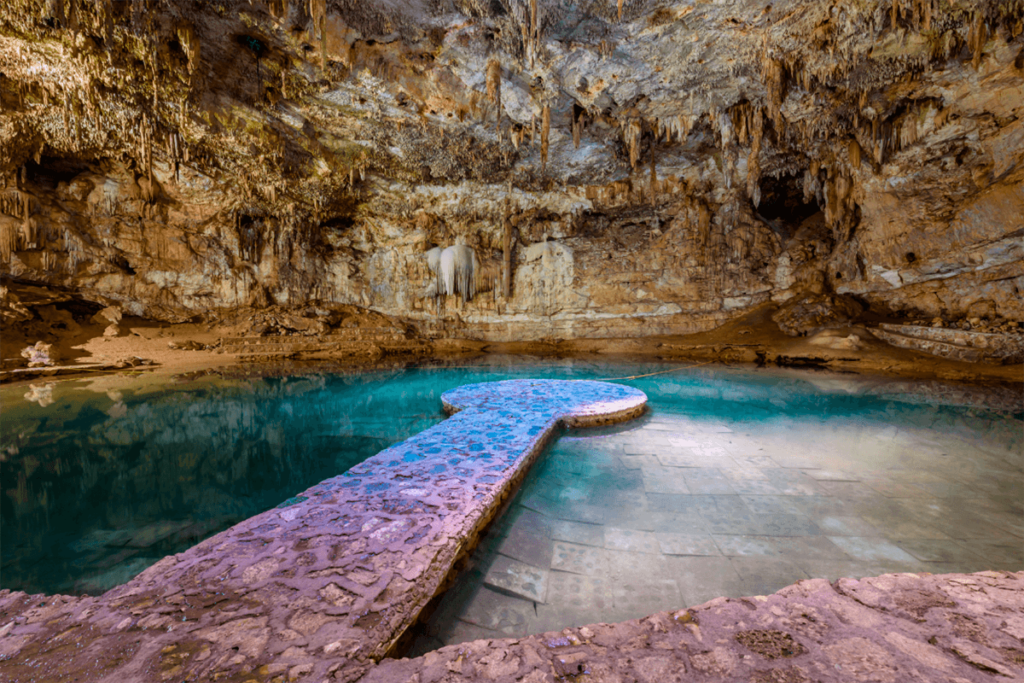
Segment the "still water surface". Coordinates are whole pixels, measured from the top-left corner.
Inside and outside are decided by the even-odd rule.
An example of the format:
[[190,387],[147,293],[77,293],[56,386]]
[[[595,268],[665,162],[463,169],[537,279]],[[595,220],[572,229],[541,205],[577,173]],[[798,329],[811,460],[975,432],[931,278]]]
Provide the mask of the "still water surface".
[[[204,378],[182,383],[146,377],[33,383],[0,388],[0,489],[0,587],[31,592],[97,594],[122,583],[166,555],[179,552],[241,520],[275,506],[291,496],[442,420],[440,394],[465,383],[521,377],[607,379],[674,370],[657,376],[621,381],[648,392],[652,411],[637,424],[612,431],[572,434],[557,444],[548,465],[539,464],[535,476],[549,472],[561,481],[537,483],[534,473],[520,497],[529,513],[572,523],[594,500],[572,500],[572,496],[594,497],[636,508],[646,477],[654,477],[647,487],[672,487],[668,468],[645,473],[627,450],[668,443],[655,437],[657,420],[674,416],[743,424],[755,430],[806,418],[820,424],[870,420],[873,427],[927,422],[927,430],[1021,453],[1020,414],[1013,415],[1014,391],[977,391],[933,383],[925,385],[821,374],[644,364],[490,359],[466,367],[431,367],[257,379]],[[1021,465],[1019,457],[992,471],[991,496],[1000,500],[1019,492]],[[566,478],[564,448],[568,448],[582,475]],[[550,524],[541,518],[542,543],[553,542]],[[690,475],[718,476],[707,467]],[[589,489],[579,487],[579,476],[594,483]],[[612,444],[611,451],[586,445]],[[487,546],[497,557],[501,550],[492,543]],[[558,512],[558,504],[577,512]]]

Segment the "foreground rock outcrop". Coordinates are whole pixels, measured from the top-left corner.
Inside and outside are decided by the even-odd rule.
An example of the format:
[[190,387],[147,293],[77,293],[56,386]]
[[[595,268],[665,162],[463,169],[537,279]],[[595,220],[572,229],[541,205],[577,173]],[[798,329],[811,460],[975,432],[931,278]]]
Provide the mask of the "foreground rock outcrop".
[[468,681],[652,681],[751,681],[757,683],[807,683],[811,681],[987,681],[1016,679],[1024,675],[1023,573],[984,573],[940,575],[892,574],[874,578],[802,581],[772,595],[736,599],[718,598],[693,609],[661,613],[619,624],[599,624],[518,639],[479,641],[446,647],[413,660],[385,660],[360,680],[366,683],[422,683]]
[[[234,594],[198,606],[181,592],[138,605],[117,626],[118,636],[89,645],[91,634],[79,624],[96,610],[69,598],[0,592],[0,669],[9,681],[65,681],[83,674],[96,681],[132,680],[147,681],[175,680],[196,669],[214,669],[211,680],[249,680],[261,682],[338,680],[383,683],[486,681],[545,683],[559,681],[741,681],[799,683],[814,681],[1015,681],[1024,675],[1024,573],[982,572],[944,575],[891,574],[873,578],[801,581],[770,596],[716,599],[700,606],[616,624],[598,624],[516,639],[478,641],[445,647],[415,659],[383,659],[377,664],[339,658],[352,641],[329,644],[318,659],[298,645],[272,657],[264,650],[274,627],[265,617],[247,615],[243,605],[218,618],[216,604],[234,606]],[[199,633],[201,640],[167,644],[166,634],[145,631],[170,622],[173,614],[222,622]],[[40,630],[44,621],[58,626],[58,635],[45,644],[25,634]]]
[[[63,288],[131,315],[166,321],[210,319],[241,308],[348,305],[388,315],[424,336],[537,340],[689,333],[709,329],[769,300],[848,297],[865,310],[899,318],[1024,322],[1024,232],[1024,4],[1019,0],[884,0],[848,5],[802,0],[716,4],[635,0],[617,3],[429,1],[383,5],[321,0],[207,3],[11,0],[0,11],[0,276]],[[456,245],[473,249],[475,298],[440,296],[429,252]]]

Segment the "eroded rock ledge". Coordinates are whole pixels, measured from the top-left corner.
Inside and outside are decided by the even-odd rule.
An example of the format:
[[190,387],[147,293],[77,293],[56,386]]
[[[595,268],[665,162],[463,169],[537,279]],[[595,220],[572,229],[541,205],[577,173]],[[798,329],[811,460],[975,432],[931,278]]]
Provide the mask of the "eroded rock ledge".
[[730,681],[758,683],[803,683],[833,681],[923,682],[1017,680],[1024,674],[1024,571],[940,575],[890,574],[874,578],[801,581],[772,595],[733,599],[719,598],[689,610],[665,612],[618,624],[600,624],[517,639],[479,641],[449,646],[413,660],[385,660],[360,679],[364,683],[544,682],[617,682]]
[[[719,598],[697,607],[615,624],[598,624],[516,639],[484,640],[449,646],[415,659],[385,659],[375,665],[335,663],[328,667],[312,663],[301,648],[293,648],[268,658],[264,640],[246,631],[269,632],[265,621],[226,613],[232,597],[225,593],[206,608],[223,608],[222,624],[204,633],[237,653],[236,660],[257,662],[246,666],[237,665],[204,679],[272,683],[288,681],[357,680],[366,683],[498,682],[502,683],[728,681],[767,683],[868,680],[882,683],[952,681],[988,682],[1019,679],[1024,673],[1024,571],[940,575],[890,574],[874,578],[801,581],[772,595],[733,599]],[[76,647],[86,636],[81,618],[68,618],[68,598],[1,592],[0,597],[0,668],[11,683],[71,680],[84,675],[95,681],[120,680],[177,680],[190,662],[203,659],[202,648],[161,638],[159,649],[143,645],[153,638],[137,611],[125,617],[122,636],[82,652]],[[52,658],[34,649],[31,657],[10,658],[13,628],[20,624],[52,623],[62,622],[48,648]],[[150,612],[195,615],[197,606],[175,609],[183,601],[170,599],[148,605]],[[142,650],[148,664],[110,672]],[[77,664],[73,671],[65,667],[73,657]]]

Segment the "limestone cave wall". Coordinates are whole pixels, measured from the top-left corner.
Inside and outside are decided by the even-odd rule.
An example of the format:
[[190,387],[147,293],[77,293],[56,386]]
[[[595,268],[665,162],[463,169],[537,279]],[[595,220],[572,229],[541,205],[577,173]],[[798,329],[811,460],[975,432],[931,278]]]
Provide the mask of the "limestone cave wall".
[[[160,320],[212,319],[266,306],[355,305],[394,317],[427,334],[498,340],[670,334],[709,329],[766,301],[780,302],[806,293],[848,295],[881,314],[1024,321],[1024,0],[957,0],[658,2],[651,0],[423,0],[399,3],[357,3],[346,0],[192,0],[8,0],[0,15],[0,277],[68,289],[87,299]],[[456,244],[473,249],[475,296],[441,295],[430,253]]]

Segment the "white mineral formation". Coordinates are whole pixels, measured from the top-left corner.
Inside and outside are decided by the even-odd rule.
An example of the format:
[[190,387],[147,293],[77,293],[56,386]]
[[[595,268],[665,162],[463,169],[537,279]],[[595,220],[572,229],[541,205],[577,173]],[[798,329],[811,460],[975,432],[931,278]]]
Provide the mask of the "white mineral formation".
[[463,301],[472,300],[477,290],[477,273],[480,269],[478,259],[474,250],[466,245],[453,245],[442,250],[438,246],[427,252],[428,267],[435,276],[435,282],[427,288],[426,296],[434,296],[460,295]]

